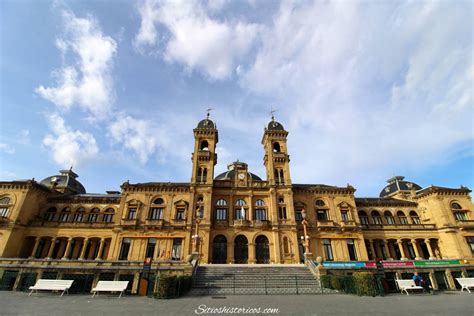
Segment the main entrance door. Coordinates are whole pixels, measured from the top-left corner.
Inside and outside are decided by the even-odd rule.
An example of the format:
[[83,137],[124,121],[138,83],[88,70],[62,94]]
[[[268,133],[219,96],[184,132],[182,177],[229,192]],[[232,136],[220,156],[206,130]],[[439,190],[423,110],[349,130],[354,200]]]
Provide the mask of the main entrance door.
[[261,235],[256,238],[256,245],[255,249],[256,253],[256,262],[259,263],[269,263],[270,261],[269,248],[269,242],[267,237],[262,235]]
[[212,255],[212,263],[218,264],[219,263],[226,263],[227,261],[227,241],[226,237],[222,235],[219,235],[214,238],[213,242]]
[[242,235],[240,235],[235,238],[234,243],[234,262],[236,263],[247,264],[248,262],[248,241],[246,237]]

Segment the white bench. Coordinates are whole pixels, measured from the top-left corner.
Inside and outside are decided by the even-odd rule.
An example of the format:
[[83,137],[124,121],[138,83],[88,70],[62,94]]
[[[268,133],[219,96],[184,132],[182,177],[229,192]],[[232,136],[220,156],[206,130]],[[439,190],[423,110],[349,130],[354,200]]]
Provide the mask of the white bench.
[[34,291],[38,292],[38,290],[60,291],[62,291],[61,295],[62,297],[66,291],[67,293],[69,289],[72,285],[74,281],[75,280],[56,280],[44,279],[40,279],[38,280],[37,280],[35,285],[29,287],[30,292],[28,296],[30,296],[33,292]]
[[97,286],[90,291],[94,293],[93,297],[100,292],[120,292],[119,298],[120,298],[126,289],[128,285],[129,281],[98,281]]
[[470,294],[472,292],[468,289],[470,288],[474,288],[474,278],[455,278],[462,287],[461,291],[462,293],[465,288]]
[[417,286],[413,280],[396,280],[397,283],[399,288],[401,291],[401,293],[405,292],[408,296],[409,295],[408,290],[424,290],[424,288],[420,286]]

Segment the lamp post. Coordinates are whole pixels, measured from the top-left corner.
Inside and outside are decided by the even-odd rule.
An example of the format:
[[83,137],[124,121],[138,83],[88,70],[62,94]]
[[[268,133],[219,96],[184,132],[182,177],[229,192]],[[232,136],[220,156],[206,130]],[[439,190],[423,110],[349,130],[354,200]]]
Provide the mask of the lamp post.
[[194,244],[194,247],[193,252],[199,254],[199,225],[201,221],[203,214],[202,207],[199,207],[196,211],[196,229],[195,234],[196,235],[192,236]]
[[308,223],[306,219],[307,214],[304,208],[301,213],[303,221],[302,219],[302,221],[304,232],[304,238],[302,235],[301,238],[303,240],[305,249],[305,255],[304,253],[305,259],[312,259],[312,254],[310,251],[310,237],[307,233],[307,225]]

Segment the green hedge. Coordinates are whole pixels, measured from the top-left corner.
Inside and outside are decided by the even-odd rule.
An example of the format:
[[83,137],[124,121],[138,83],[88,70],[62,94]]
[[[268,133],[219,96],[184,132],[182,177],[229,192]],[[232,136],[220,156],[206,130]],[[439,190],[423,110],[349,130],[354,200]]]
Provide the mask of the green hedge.
[[158,282],[156,291],[155,296],[157,298],[162,298],[166,299],[171,298],[175,298],[181,296],[190,290],[192,283],[192,276],[165,276],[158,278],[157,282]]
[[329,275],[325,275],[321,276],[321,284],[323,288],[333,289],[342,292],[349,294],[356,294],[360,296],[371,296],[384,295],[383,287],[380,280],[377,280],[373,273],[369,272],[356,272],[351,276]]

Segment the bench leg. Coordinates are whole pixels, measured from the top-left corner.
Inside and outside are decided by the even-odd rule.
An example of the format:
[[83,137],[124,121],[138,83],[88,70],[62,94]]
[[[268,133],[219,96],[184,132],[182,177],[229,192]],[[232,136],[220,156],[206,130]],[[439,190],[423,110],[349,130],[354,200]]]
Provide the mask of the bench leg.
[[94,292],[93,296],[91,297],[94,298],[97,293],[98,292]]
[[64,295],[65,291],[64,289],[60,296],[62,297]]
[[28,295],[29,296],[31,296],[32,292],[33,294],[34,289],[32,289]]
[[121,291],[119,297],[120,299],[123,293],[123,291]]

